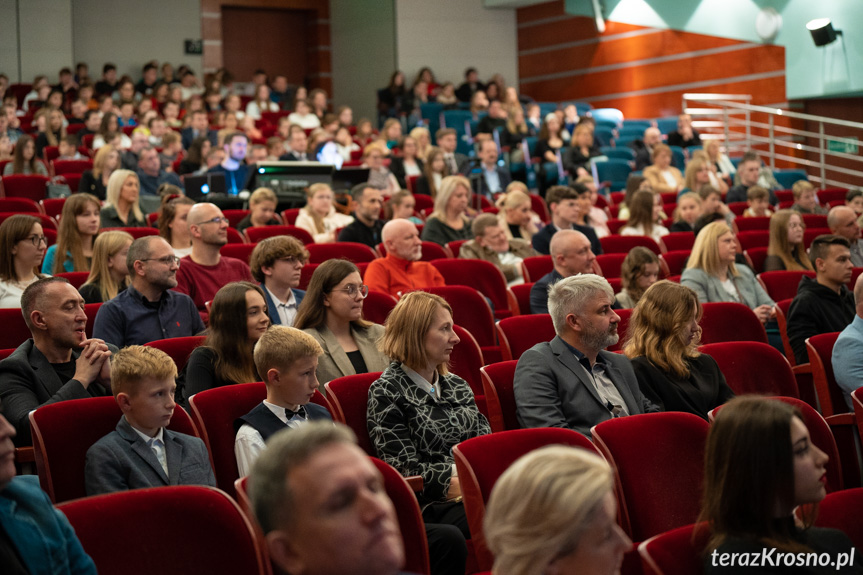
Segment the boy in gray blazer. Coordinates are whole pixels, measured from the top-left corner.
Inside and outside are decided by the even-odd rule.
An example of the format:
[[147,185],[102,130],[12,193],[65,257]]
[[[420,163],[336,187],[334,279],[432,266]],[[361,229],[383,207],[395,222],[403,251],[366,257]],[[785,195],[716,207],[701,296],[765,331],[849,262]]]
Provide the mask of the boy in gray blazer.
[[85,466],[85,482],[88,496],[132,489],[174,485],[200,485],[217,486],[206,448],[201,439],[166,429],[176,405],[174,401],[176,366],[170,357],[158,349],[141,346],[130,346],[116,353],[112,358],[112,392],[123,414],[115,430],[95,443],[87,452]]

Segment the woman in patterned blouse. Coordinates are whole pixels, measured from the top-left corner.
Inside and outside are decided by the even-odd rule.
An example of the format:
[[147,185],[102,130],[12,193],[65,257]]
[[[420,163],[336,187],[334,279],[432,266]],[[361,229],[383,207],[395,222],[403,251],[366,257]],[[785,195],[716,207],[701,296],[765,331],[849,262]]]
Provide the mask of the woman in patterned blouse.
[[485,417],[477,409],[471,389],[466,381],[448,371],[447,364],[453,349],[460,341],[453,329],[452,309],[442,297],[419,291],[404,295],[388,317],[385,334],[379,345],[381,351],[394,360],[369,390],[367,421],[369,433],[379,457],[406,476],[421,475],[424,481],[423,490],[419,495],[425,522],[451,524],[459,528],[466,538],[470,537],[463,506],[460,502],[460,489],[451,451],[453,446],[468,439],[490,433],[490,427]]

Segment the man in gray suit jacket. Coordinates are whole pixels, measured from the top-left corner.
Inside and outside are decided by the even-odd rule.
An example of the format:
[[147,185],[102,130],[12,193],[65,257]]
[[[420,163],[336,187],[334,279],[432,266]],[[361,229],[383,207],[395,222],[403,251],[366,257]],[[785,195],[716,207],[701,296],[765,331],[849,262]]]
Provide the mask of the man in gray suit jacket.
[[3,416],[16,428],[15,445],[27,446],[32,445],[29,412],[41,406],[61,401],[109,395],[112,369],[108,358],[118,349],[99,339],[88,339],[85,333],[87,317],[84,311],[84,301],[79,292],[63,278],[49,277],[35,282],[26,288],[21,299],[22,313],[33,338],[22,343],[7,359],[0,362],[0,396]]
[[522,354],[515,371],[514,390],[519,422],[525,427],[567,427],[590,437],[593,426],[610,418],[659,411],[641,392],[629,360],[625,356],[605,351],[606,347],[618,342],[617,325],[620,319],[613,310],[614,296],[613,290],[605,279],[593,274],[581,274],[559,280],[550,290],[548,304],[557,335],[551,342],[540,343]]
[[112,386],[115,398],[123,414],[115,430],[98,441],[87,451],[85,465],[85,484],[88,496],[132,489],[173,485],[216,485],[207,450],[201,439],[166,429],[174,412],[177,368],[172,359],[165,353],[157,349],[143,346],[130,346],[116,353],[112,364]]

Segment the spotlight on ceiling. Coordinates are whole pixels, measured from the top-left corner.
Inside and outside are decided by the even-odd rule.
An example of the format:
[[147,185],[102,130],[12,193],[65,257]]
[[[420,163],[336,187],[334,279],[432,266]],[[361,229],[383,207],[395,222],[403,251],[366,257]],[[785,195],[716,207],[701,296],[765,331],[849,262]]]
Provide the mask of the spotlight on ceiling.
[[842,35],[842,31],[834,29],[830,18],[818,18],[808,22],[806,26],[810,32],[814,42],[817,47],[825,46],[833,42],[837,39],[837,35]]

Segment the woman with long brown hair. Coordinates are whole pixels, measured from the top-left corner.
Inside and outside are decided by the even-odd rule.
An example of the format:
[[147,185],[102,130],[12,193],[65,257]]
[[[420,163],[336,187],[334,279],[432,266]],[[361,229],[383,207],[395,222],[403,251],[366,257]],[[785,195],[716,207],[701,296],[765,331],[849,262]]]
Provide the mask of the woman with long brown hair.
[[[93,244],[100,228],[100,201],[95,197],[86,193],[78,193],[67,198],[63,206],[59,227],[57,243],[48,248],[42,266],[42,273],[58,274],[63,272],[90,271],[93,252]],[[58,258],[57,253],[62,254]]]
[[435,198],[440,187],[443,179],[451,175],[448,167],[444,158],[444,153],[441,148],[432,146],[428,152],[424,164],[422,175],[417,179],[415,193],[429,196]]
[[770,219],[770,230],[767,256],[764,263],[764,271],[787,270],[814,271],[803,242],[805,229],[805,224],[800,213],[789,209],[777,211]]
[[47,247],[47,243],[39,218],[24,214],[19,214],[7,218],[0,226],[0,308],[21,308],[20,300],[26,287],[45,276],[39,271]]
[[13,155],[13,161],[6,164],[2,175],[25,175],[34,174],[48,176],[47,170],[45,166],[36,156],[36,148],[33,137],[25,134],[20,136],[15,145]]

